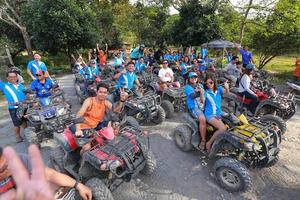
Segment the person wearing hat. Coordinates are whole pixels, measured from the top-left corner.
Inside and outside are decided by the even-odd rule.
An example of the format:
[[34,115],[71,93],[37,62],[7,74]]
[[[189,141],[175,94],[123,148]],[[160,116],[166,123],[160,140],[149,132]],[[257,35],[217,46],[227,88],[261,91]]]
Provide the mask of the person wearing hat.
[[246,98],[248,98],[252,100],[251,104],[248,105],[248,109],[249,109],[251,113],[248,114],[253,115],[255,112],[256,108],[259,103],[258,97],[257,96],[251,89],[251,84],[252,74],[255,66],[253,64],[249,64],[245,67],[245,71],[241,78],[240,82],[239,83],[239,87],[238,89],[240,94]]
[[186,86],[185,85],[186,103],[189,111],[191,115],[199,121],[199,131],[201,140],[199,144],[199,148],[202,150],[206,149],[205,148],[206,140],[206,120],[203,111],[203,106],[204,98],[203,94],[204,90],[202,85],[198,83],[198,75],[194,72],[189,72],[188,77],[188,82]]
[[41,104],[45,106],[49,104],[49,98],[47,97],[51,96],[51,89],[55,88],[54,87],[54,84],[52,80],[50,78],[46,78],[45,76],[45,72],[41,70],[37,70],[35,76],[38,78],[34,80],[33,81],[30,86],[30,90],[34,91],[35,92],[37,97],[41,99],[40,100]]
[[132,51],[130,55],[131,60],[135,61],[139,59],[140,58],[144,58],[144,52],[145,46],[146,45],[142,44],[140,45],[134,49]]
[[35,53],[34,56],[34,60],[32,60],[28,63],[27,68],[27,72],[30,77],[34,80],[38,77],[35,76],[37,71],[40,70],[44,71],[45,72],[45,76],[48,77],[49,77],[49,72],[48,74],[47,68],[44,62],[41,61],[41,57],[39,53]]
[[16,138],[17,143],[18,142],[22,142],[22,138],[20,134],[21,130],[21,127],[26,128],[26,123],[24,119],[21,119],[17,116],[18,104],[24,101],[26,96],[25,97],[24,90],[26,89],[24,85],[23,84],[18,82],[18,77],[16,72],[12,71],[8,71],[6,74],[7,80],[9,82],[4,82],[0,79],[0,91],[2,91],[8,103],[8,109],[14,126]]
[[117,70],[117,68],[121,68],[125,63],[124,59],[123,59],[120,51],[118,53],[117,51],[116,57],[115,55],[113,65]]
[[83,200],[92,200],[92,193],[91,189],[69,176],[56,171],[53,169],[45,166],[42,159],[40,151],[35,145],[31,145],[28,150],[29,155],[16,153],[12,147],[7,147],[3,150],[1,146],[0,149],[0,199],[24,199],[22,200],[40,199],[47,200],[54,199],[54,194],[53,192],[61,187],[75,188]]
[[93,80],[95,79],[95,77],[99,76],[100,73],[98,67],[97,68],[96,63],[97,65],[96,60],[93,59],[89,61],[89,65],[87,66],[85,70],[87,75],[86,78],[86,79]]

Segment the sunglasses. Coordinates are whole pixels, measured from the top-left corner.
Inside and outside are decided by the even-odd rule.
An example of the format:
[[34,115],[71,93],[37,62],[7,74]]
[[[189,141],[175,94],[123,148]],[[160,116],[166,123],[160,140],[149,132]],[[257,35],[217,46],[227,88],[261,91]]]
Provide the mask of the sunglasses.
[[36,76],[43,76],[40,74],[36,74]]
[[163,62],[163,64],[169,64],[167,62]]
[[208,84],[213,85],[215,83],[213,81],[209,81],[205,84]]

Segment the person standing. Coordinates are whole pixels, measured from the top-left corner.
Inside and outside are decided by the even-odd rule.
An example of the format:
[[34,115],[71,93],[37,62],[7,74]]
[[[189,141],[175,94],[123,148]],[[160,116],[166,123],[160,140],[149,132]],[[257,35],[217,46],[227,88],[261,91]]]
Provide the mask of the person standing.
[[48,77],[49,77],[49,72],[48,74],[47,68],[44,62],[41,61],[41,57],[39,53],[35,53],[34,56],[34,60],[32,60],[28,63],[27,68],[27,72],[30,77],[34,80],[38,77],[35,76],[37,71],[40,70],[44,71],[45,72],[45,76]]
[[250,52],[248,46],[244,46],[243,48],[238,48],[239,51],[242,56],[242,60],[243,66],[245,69],[248,64],[253,64],[254,62],[252,53]]
[[294,70],[293,75],[296,81],[300,78],[300,58],[299,56],[296,60],[296,64],[294,65],[296,65],[296,69]]
[[18,105],[19,103],[24,101],[26,97],[24,93],[25,87],[22,83],[18,83],[18,77],[16,72],[9,71],[6,75],[8,82],[4,82],[0,79],[0,90],[3,92],[8,103],[8,108],[12,121],[13,122],[16,136],[16,142],[22,142],[23,140],[20,134],[21,130],[21,127],[26,128],[26,123],[24,118],[20,119],[17,115]]

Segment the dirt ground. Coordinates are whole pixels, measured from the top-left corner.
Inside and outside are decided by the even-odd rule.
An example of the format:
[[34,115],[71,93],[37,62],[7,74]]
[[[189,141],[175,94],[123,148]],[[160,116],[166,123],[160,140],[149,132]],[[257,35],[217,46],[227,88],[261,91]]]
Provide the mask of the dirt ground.
[[[233,194],[229,193],[217,185],[212,175],[211,170],[212,163],[197,152],[186,153],[179,150],[176,146],[172,136],[173,129],[180,123],[180,115],[172,120],[168,120],[161,125],[157,126],[147,126],[143,128],[151,131],[150,141],[152,150],[157,158],[158,167],[155,173],[150,177],[140,176],[135,180],[120,186],[113,194],[116,200],[138,200],[142,199],[149,200],[179,200],[198,199],[227,200],[231,199],[238,200],[243,199],[256,200],[260,199],[265,200],[300,200],[300,194],[300,113],[299,110],[292,119],[288,121],[288,131],[284,140],[281,145],[280,160],[275,166],[265,169],[251,171],[253,178],[253,188],[250,192]],[[13,132],[13,127],[6,106],[6,102],[0,103],[0,146],[10,145],[14,146],[19,152],[23,152],[27,151],[24,143],[16,144]],[[73,75],[67,75],[59,79],[59,82],[65,91],[67,98],[71,101],[74,113],[78,110],[79,106],[73,86]],[[48,160],[49,152],[53,143],[52,139],[42,143],[42,151],[45,162]]]

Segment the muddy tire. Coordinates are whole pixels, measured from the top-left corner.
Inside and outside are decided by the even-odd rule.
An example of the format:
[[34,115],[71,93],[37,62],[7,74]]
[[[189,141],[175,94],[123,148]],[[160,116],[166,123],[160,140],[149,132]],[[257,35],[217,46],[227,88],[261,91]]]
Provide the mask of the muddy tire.
[[92,192],[93,200],[112,200],[114,199],[111,192],[108,188],[100,179],[96,178],[91,178],[84,184],[92,190]]
[[191,141],[192,137],[192,131],[185,125],[178,125],[174,131],[174,135],[176,144],[182,151],[188,152],[186,151],[191,151],[193,148]]
[[153,173],[155,170],[157,166],[156,160],[154,155],[152,151],[151,150],[147,150],[147,152],[145,154],[146,163],[144,169],[140,172],[145,175],[149,175],[153,174]]
[[38,138],[38,137],[34,129],[35,128],[27,127],[29,128],[25,128],[24,131],[24,135],[25,143],[26,141],[27,145],[34,144],[38,146],[40,149],[40,144]]
[[260,121],[265,122],[269,122],[280,129],[280,133],[277,135],[282,135],[286,133],[287,129],[287,126],[285,121],[281,118],[277,116],[271,115],[265,115],[260,118]]
[[122,128],[126,126],[132,127],[137,130],[141,130],[140,126],[138,122],[134,117],[130,116],[126,116],[125,119],[125,121],[123,125],[122,124]]
[[153,118],[151,121],[156,124],[160,124],[165,121],[166,115],[165,111],[161,106],[157,106],[157,115],[154,117]]
[[277,165],[277,163],[279,160],[279,155],[275,155],[277,156],[270,162],[265,166],[268,168],[274,166],[276,163]]
[[173,118],[175,114],[174,112],[174,108],[173,104],[169,101],[167,100],[163,100],[161,104],[161,107],[165,110],[166,116],[166,118]]
[[214,165],[213,168],[216,179],[220,186],[230,192],[244,192],[248,190],[252,187],[252,179],[245,165],[244,165],[240,162],[234,159],[228,157],[224,157],[217,160]]
[[61,147],[57,146],[59,147],[52,148],[50,155],[50,162],[52,167],[57,171],[62,172],[60,173],[65,173],[66,171],[64,167],[63,158],[65,154],[64,150]]

